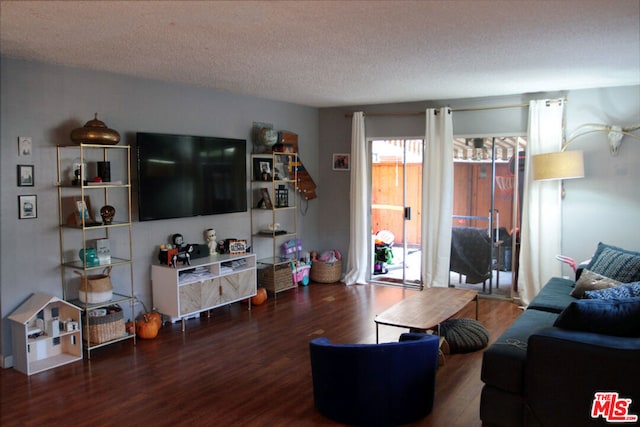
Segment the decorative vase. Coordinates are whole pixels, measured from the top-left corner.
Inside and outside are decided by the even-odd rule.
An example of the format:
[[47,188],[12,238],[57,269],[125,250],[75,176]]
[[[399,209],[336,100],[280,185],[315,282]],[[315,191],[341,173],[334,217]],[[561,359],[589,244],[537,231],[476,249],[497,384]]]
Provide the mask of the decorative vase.
[[109,129],[104,122],[98,120],[97,113],[95,113],[94,119],[87,122],[83,127],[74,129],[70,136],[72,141],[79,144],[82,143],[109,145],[116,145],[120,140],[120,136],[118,132],[112,129]]
[[80,259],[85,267],[91,267],[99,265],[99,261],[98,259],[96,250],[93,248],[87,248],[85,249],[80,249],[78,254]]

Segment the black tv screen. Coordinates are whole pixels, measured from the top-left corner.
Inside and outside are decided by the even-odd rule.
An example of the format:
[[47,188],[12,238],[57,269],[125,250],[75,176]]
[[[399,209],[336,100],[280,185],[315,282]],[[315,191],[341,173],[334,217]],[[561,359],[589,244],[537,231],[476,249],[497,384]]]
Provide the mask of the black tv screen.
[[239,212],[247,211],[246,140],[200,136],[177,135],[152,133],[137,133],[137,167],[139,220],[144,221]]

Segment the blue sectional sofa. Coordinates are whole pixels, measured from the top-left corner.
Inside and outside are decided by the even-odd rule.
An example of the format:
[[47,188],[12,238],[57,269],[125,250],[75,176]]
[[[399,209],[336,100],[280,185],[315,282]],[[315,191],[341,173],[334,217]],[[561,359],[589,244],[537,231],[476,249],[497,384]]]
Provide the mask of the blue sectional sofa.
[[[632,418],[637,415],[640,422],[640,299],[632,294],[627,298],[591,299],[579,299],[570,295],[575,288],[574,280],[552,278],[511,326],[483,354],[481,378],[484,383],[481,397],[480,414],[484,426],[573,426],[606,425],[609,407],[601,404],[594,419],[591,413],[596,392],[617,392],[620,399],[631,399],[625,411]],[[639,268],[630,278],[638,280]],[[594,266],[594,259],[587,266]],[[639,283],[634,289],[637,295]]]

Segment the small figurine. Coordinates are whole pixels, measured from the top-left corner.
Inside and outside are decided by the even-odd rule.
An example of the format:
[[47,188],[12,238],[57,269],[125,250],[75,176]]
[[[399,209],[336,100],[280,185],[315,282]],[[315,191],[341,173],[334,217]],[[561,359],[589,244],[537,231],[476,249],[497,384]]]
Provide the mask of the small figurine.
[[215,230],[210,228],[210,229],[205,230],[205,239],[207,242],[209,249],[209,254],[212,255],[216,255],[217,253],[217,247],[216,232]]
[[172,241],[175,247],[178,251],[173,257],[172,264],[175,268],[180,260],[183,264],[191,265],[190,258],[190,254],[193,250],[193,246],[189,244],[184,244],[184,239],[182,235],[177,233],[172,235]]

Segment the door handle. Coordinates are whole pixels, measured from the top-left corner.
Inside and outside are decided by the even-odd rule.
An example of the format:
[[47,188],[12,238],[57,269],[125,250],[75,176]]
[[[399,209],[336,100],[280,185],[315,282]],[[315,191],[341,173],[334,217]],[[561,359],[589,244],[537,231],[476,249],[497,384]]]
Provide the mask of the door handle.
[[411,220],[411,207],[405,207],[404,210],[404,216],[405,220]]

